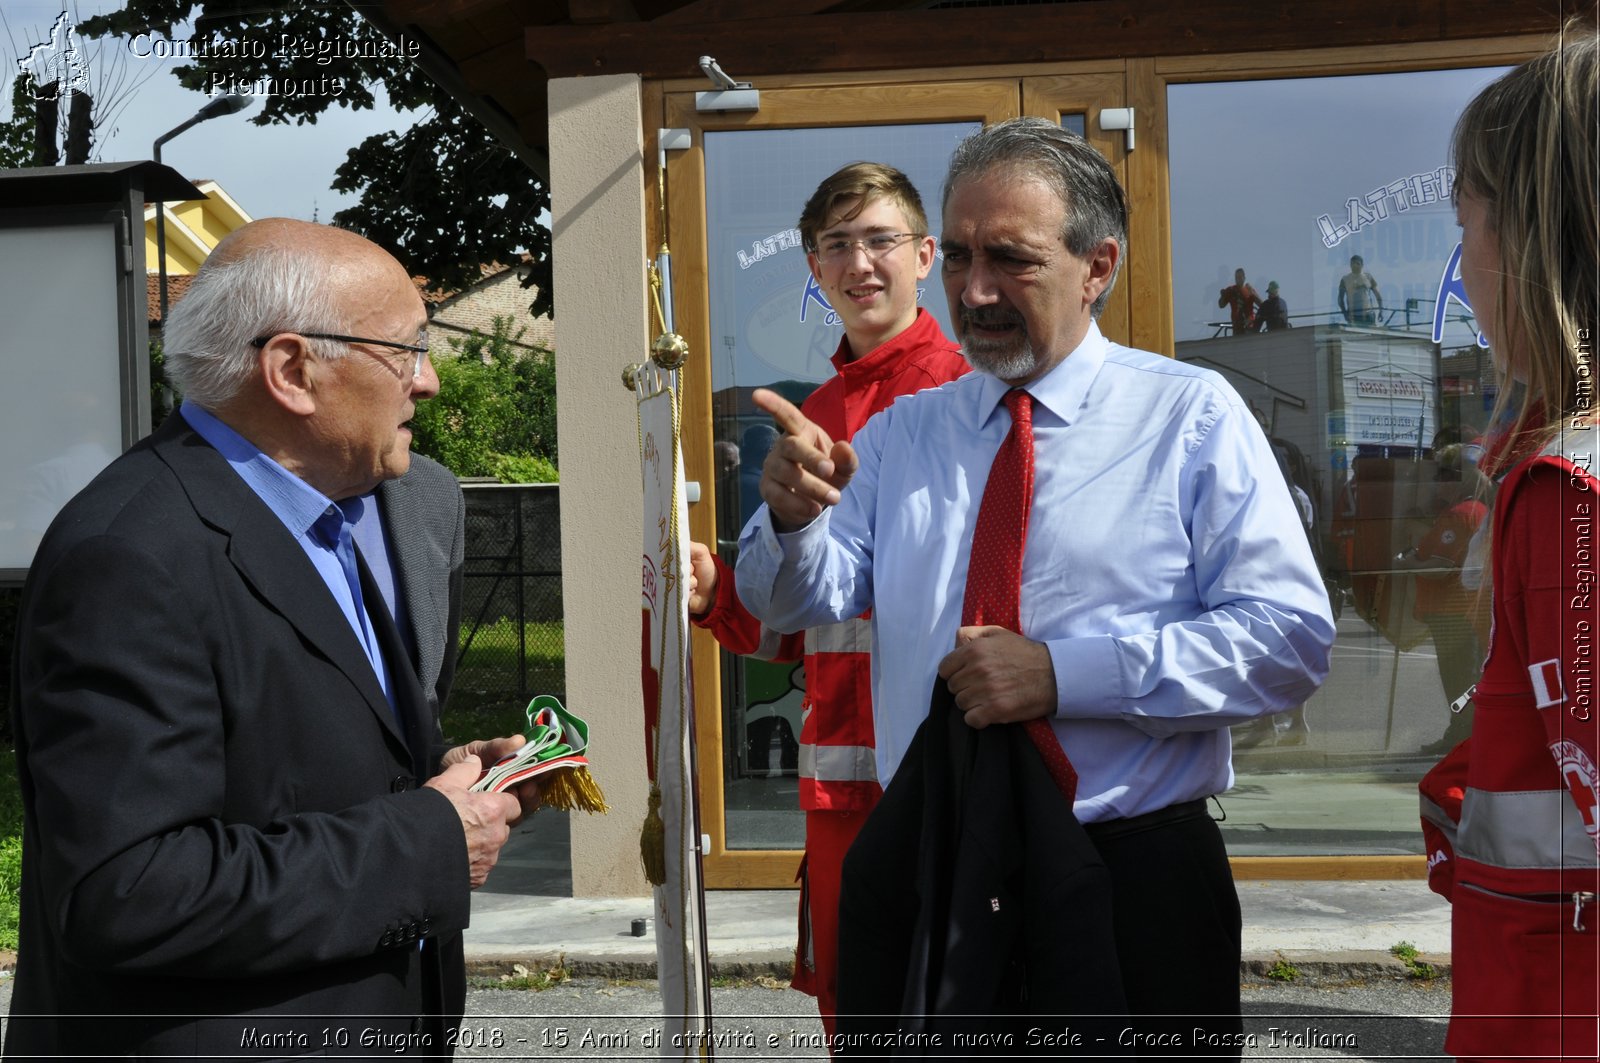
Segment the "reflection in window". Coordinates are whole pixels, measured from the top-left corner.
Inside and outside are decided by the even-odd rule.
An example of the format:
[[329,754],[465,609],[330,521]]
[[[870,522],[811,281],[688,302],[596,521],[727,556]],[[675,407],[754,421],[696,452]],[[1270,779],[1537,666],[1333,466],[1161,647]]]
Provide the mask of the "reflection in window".
[[[846,163],[862,160],[882,161],[904,171],[919,191],[935,236],[944,175],[954,146],[979,126],[974,121],[904,125],[708,132],[705,138],[708,283],[712,334],[713,431],[720,473],[716,486],[718,549],[731,566],[740,529],[760,504],[758,487],[762,462],[779,435],[749,396],[756,387],[771,387],[798,405],[834,371],[830,361],[844,330],[811,278],[795,221],[819,182]],[[722,652],[723,789],[727,846],[732,849],[803,849],[804,819],[798,807],[798,747],[806,680],[803,665],[738,657]],[[919,290],[919,302],[952,334],[936,271]]]
[[1175,356],[1217,370],[1236,387],[1264,428],[1304,524],[1282,534],[1306,534],[1323,572],[1340,631],[1328,684],[1301,709],[1235,731],[1238,788],[1224,798],[1230,851],[1236,854],[1420,853],[1415,781],[1465,729],[1447,706],[1475,677],[1482,650],[1478,599],[1461,575],[1483,511],[1472,443],[1484,430],[1493,387],[1490,354],[1476,345],[1476,325],[1458,302],[1447,307],[1441,343],[1433,339],[1436,300],[1458,239],[1450,197],[1448,139],[1459,109],[1501,71],[1474,69],[1346,77],[1174,85],[1168,94]]

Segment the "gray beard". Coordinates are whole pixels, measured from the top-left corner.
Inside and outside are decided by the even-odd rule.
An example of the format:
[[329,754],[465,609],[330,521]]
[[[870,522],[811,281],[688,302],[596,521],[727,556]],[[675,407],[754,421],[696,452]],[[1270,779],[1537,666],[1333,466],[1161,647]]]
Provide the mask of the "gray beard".
[[971,366],[981,372],[1007,382],[1029,378],[1035,371],[1037,366],[1037,357],[1028,339],[1024,336],[1019,344],[1002,344],[976,339],[970,335],[962,335],[961,352]]

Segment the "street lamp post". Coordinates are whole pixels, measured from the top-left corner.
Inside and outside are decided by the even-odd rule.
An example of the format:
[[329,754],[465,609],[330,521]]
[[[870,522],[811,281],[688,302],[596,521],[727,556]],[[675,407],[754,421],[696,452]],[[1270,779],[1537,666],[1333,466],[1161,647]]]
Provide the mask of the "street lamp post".
[[[226,94],[215,97],[205,105],[192,117],[156,139],[153,145],[153,161],[160,165],[162,145],[197,124],[224,115],[236,113],[250,106],[251,99],[244,96]],[[168,292],[165,238],[164,203],[158,203],[156,217],[156,238],[159,279],[159,323],[164,328],[168,309]]]

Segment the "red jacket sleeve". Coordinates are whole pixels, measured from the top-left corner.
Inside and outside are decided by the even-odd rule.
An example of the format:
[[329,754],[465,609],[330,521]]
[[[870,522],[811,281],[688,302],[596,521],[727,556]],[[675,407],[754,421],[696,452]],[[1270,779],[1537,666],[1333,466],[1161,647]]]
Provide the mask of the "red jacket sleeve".
[[737,595],[734,571],[720,557],[714,555],[712,559],[717,572],[717,587],[715,599],[711,607],[704,615],[690,618],[695,626],[711,631],[719,644],[735,654],[782,662],[802,660],[804,652],[804,632],[785,635],[764,626],[743,606]]
[[1507,502],[1494,550],[1502,562],[1497,565],[1495,595],[1507,595],[1501,616],[1519,619],[1493,635],[1520,643],[1521,659],[1527,661],[1529,683],[1551,752],[1592,837],[1600,837],[1600,780],[1596,768],[1600,729],[1595,700],[1596,641],[1600,636],[1600,596],[1596,592],[1595,524],[1600,505],[1594,477],[1560,459],[1539,461],[1510,487],[1515,493]]

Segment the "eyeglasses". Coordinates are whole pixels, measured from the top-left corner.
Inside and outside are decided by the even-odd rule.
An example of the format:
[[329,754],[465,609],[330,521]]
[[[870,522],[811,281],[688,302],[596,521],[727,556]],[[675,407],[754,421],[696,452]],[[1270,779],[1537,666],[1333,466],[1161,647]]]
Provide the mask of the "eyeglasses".
[[863,250],[870,260],[877,260],[905,242],[923,237],[923,233],[909,233],[892,232],[888,233],[875,233],[860,239],[830,238],[822,241],[815,252],[819,260],[829,263],[844,261],[853,255],[857,249]]
[[[422,333],[419,337],[422,341],[421,345],[338,334],[304,332],[296,334],[309,339],[320,339],[353,344],[359,344],[386,347],[415,353],[412,375],[414,379],[420,378],[423,364],[429,353],[426,333]],[[263,347],[274,337],[270,336],[260,336],[250,340],[250,345],[258,349]]]

